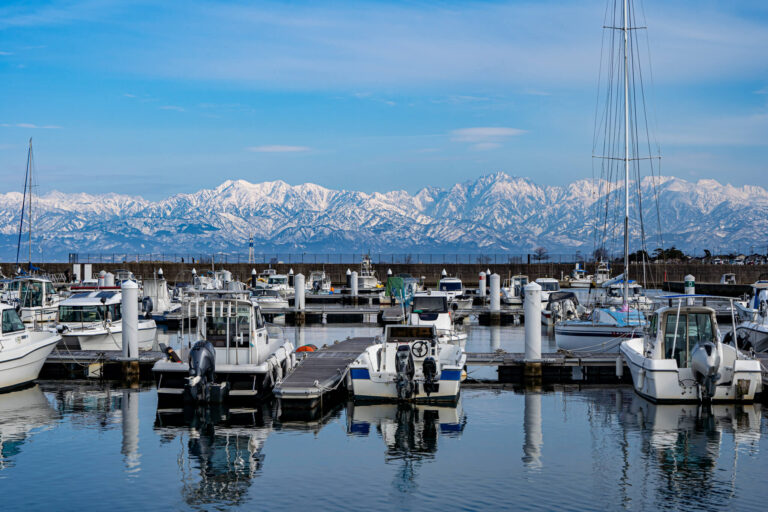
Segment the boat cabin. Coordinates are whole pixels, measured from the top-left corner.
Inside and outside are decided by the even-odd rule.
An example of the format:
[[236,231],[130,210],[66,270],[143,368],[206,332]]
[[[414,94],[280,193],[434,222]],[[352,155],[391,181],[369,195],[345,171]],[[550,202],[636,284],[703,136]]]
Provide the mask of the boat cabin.
[[7,286],[7,298],[18,302],[22,308],[27,308],[46,307],[54,305],[58,300],[58,295],[51,281],[45,278],[33,277],[23,277],[13,279]]
[[267,277],[267,287],[276,290],[289,290],[289,279],[287,275],[279,274],[275,274]]
[[205,301],[198,322],[198,335],[212,344],[215,348],[216,364],[259,364],[270,351],[269,343],[265,320],[262,315],[260,307],[248,300],[223,298],[225,299],[209,299]]
[[[643,287],[634,281],[630,281],[628,287],[628,295],[630,300],[637,299],[645,297],[645,293]],[[609,286],[606,292],[607,297],[623,299],[623,293],[624,285],[622,281],[620,281]]]
[[541,286],[543,292],[555,292],[560,291],[560,286],[558,280],[553,278],[538,278],[535,282]]
[[121,320],[122,316],[121,301],[122,303],[121,292],[112,290],[77,292],[60,303],[58,314],[58,322],[64,324],[98,323],[108,320],[114,322]]
[[646,337],[645,351],[648,356],[654,359],[674,359],[677,363],[678,368],[689,367],[691,362],[691,354],[694,348],[699,343],[710,342],[719,345],[719,334],[715,311],[710,307],[681,305],[679,308],[676,306],[660,308],[651,317]]

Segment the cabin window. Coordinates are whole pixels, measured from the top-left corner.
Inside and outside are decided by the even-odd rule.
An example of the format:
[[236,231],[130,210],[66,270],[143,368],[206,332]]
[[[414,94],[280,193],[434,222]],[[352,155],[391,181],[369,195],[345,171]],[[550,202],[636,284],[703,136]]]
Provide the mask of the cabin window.
[[21,287],[21,303],[22,307],[41,307],[43,304],[43,283],[36,281],[23,281]]
[[714,340],[713,329],[711,318],[711,316],[707,313],[688,314],[688,331],[689,345],[693,348],[697,343],[710,342]]
[[414,313],[439,313],[447,311],[447,305],[445,297],[431,296],[425,297],[413,297],[413,309]]
[[650,335],[654,337],[657,335],[658,315],[653,315],[651,318],[649,326],[649,331]]
[[440,291],[461,291],[462,289],[462,284],[458,282],[441,282],[439,287]]
[[49,295],[53,295],[55,294],[55,290],[51,282],[46,282],[45,285],[46,294]]
[[560,290],[559,283],[555,282],[542,282],[544,283],[539,283],[542,288],[542,291],[558,291]]
[[[206,318],[206,339],[211,342],[217,347],[227,347],[227,333],[229,332],[230,341],[228,345],[232,347],[237,346],[243,347],[248,346],[250,331],[250,327],[249,306],[233,306],[237,308],[235,315],[228,317],[213,316]],[[222,305],[217,303],[213,303],[213,311],[218,314]],[[226,303],[224,307],[225,314],[228,309],[228,305]],[[208,309],[208,313],[211,313],[211,309]]]
[[68,323],[95,322],[102,322],[106,317],[106,306],[59,306],[59,322]]
[[[688,367],[688,355],[686,334],[687,318],[687,314],[679,314],[671,313],[666,316],[665,335],[664,339],[665,349],[665,357],[668,359],[675,359],[679,367]],[[675,327],[677,324],[677,336],[675,336]]]
[[113,304],[109,306],[109,309],[112,321],[116,321],[121,320],[122,316],[122,311],[121,304]]
[[13,309],[7,309],[2,311],[2,333],[9,333],[19,331],[23,331],[25,328],[23,323],[19,317],[17,312]]

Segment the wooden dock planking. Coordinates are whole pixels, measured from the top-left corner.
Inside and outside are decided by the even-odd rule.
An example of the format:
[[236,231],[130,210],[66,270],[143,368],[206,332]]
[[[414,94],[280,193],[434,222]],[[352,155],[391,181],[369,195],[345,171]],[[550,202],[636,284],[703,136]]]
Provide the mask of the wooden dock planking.
[[325,394],[343,386],[349,365],[369,346],[376,341],[373,337],[355,337],[307,354],[299,364],[274,390],[275,395],[281,398],[283,406],[290,405],[294,402],[299,402],[303,405],[316,406]]

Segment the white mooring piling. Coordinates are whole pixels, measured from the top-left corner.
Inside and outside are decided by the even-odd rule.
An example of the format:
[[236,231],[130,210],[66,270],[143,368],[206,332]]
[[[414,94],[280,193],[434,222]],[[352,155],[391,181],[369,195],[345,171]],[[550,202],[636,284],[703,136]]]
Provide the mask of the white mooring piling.
[[139,378],[138,345],[138,285],[133,280],[126,280],[121,284],[122,333],[122,343],[123,355],[126,360],[122,363],[124,379],[132,386],[137,386]]
[[106,271],[103,270],[99,272],[97,280],[97,286],[100,288],[105,286]]
[[478,290],[479,296],[484,297],[486,296],[486,274],[484,271],[479,273],[478,280]]
[[490,312],[493,317],[494,314],[497,318],[500,314],[500,276],[494,273],[490,275],[489,280],[490,308]]
[[541,377],[541,348],[542,344],[541,337],[541,286],[535,282],[531,282],[524,287],[525,295],[524,303],[525,329],[525,376],[529,378]]
[[352,271],[350,275],[350,282],[351,296],[353,297],[357,297],[358,295],[358,275],[357,271]]
[[[689,274],[684,277],[684,293],[687,295],[695,295],[695,276]],[[687,305],[691,306],[694,305],[694,298],[687,298]]]
[[295,293],[294,297],[295,317],[295,321],[296,325],[303,325],[304,321],[305,297],[306,288],[305,287],[305,276],[301,273],[295,275],[294,280],[294,285]]

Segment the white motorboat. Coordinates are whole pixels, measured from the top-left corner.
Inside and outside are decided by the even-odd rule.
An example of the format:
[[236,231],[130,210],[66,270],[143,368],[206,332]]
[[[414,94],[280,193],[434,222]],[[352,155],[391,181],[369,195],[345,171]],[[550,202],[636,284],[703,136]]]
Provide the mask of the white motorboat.
[[178,353],[168,347],[164,347],[167,357],[155,363],[153,370],[158,390],[158,399],[162,401],[181,402],[219,402],[241,400],[259,400],[270,395],[276,382],[280,381],[295,364],[294,348],[292,343],[281,338],[270,336],[259,305],[246,299],[221,297],[203,297],[200,307],[196,334],[200,340],[193,345],[182,347]]
[[466,295],[461,279],[457,277],[448,277],[444,270],[441,278],[438,282],[438,291],[446,294],[449,304],[456,309],[469,309],[472,305],[472,298]]
[[760,280],[751,285],[752,293],[749,299],[746,302],[738,301],[734,303],[736,308],[738,322],[755,322],[761,303],[768,302],[768,281]]
[[281,296],[285,297],[292,293],[292,288],[289,283],[289,276],[282,274],[273,274],[268,277],[265,288],[271,290],[278,291]]
[[47,331],[29,329],[24,325],[15,309],[7,304],[0,304],[0,391],[7,390],[23,386],[37,379],[44,362],[61,338],[58,334]]
[[502,300],[505,304],[516,306],[523,306],[523,287],[529,283],[528,276],[522,275],[516,275],[511,278],[505,280],[501,288]]
[[[753,298],[752,296],[747,307],[742,306],[739,312],[739,317],[741,321],[735,329],[736,342],[738,347],[745,350],[752,350],[755,352],[768,352],[768,282],[760,282],[755,285]],[[741,306],[737,302],[737,307]]]
[[458,400],[463,373],[466,362],[466,356],[462,348],[455,344],[439,342],[435,326],[389,325],[385,327],[384,341],[369,346],[350,366],[350,380],[355,400],[391,401],[441,401],[454,402]]
[[687,296],[679,296],[676,305],[662,307],[653,314],[645,336],[621,342],[620,351],[630,370],[635,390],[652,401],[696,401],[751,401],[762,389],[761,363],[745,354],[733,345],[722,342],[714,309],[705,306],[689,305]]
[[643,313],[631,308],[625,312],[615,308],[594,308],[586,318],[572,318],[556,323],[554,329],[556,345],[560,349],[575,352],[602,353],[618,353],[623,340],[642,336],[644,328],[648,325]]
[[[60,304],[58,317],[59,321],[56,329],[62,336],[61,345],[76,350],[122,350],[122,333],[123,329],[122,314],[122,292],[114,290],[95,291],[75,293]],[[138,345],[140,350],[150,350],[154,342],[156,331],[156,322],[150,318],[139,318],[138,323]]]
[[18,306],[20,318],[26,323],[44,323],[56,321],[56,317],[60,300],[60,296],[56,291],[51,280],[46,277],[32,275],[16,277],[9,283],[1,301],[14,306]]
[[[605,281],[602,286],[605,288],[605,295],[598,298],[600,305],[607,307],[622,307],[625,302],[624,299],[625,285],[622,278],[615,281]],[[634,280],[630,280],[626,285],[628,302],[630,306],[640,311],[649,311],[654,308],[652,301],[646,296],[644,288]],[[609,282],[610,284],[605,286]]]
[[595,284],[599,286],[603,283],[611,279],[610,274],[610,267],[608,263],[604,261],[600,261],[597,266],[594,276],[594,280]]
[[430,292],[424,293],[417,293],[412,297],[409,320],[409,324],[416,326],[434,326],[438,336],[442,342],[463,343],[467,340],[467,333],[457,330],[454,324],[452,306],[449,306],[448,295],[444,292]]
[[583,269],[579,263],[576,263],[575,268],[572,270],[570,275],[567,280],[568,284],[571,288],[590,288],[593,282],[594,276],[588,275],[585,269]]
[[542,303],[547,303],[549,300],[550,293],[557,292],[561,291],[560,290],[559,280],[552,278],[546,278],[536,278],[535,282],[541,286],[541,297]]
[[364,255],[361,265],[361,269],[358,275],[358,288],[361,290],[371,290],[383,287],[377,276],[370,257],[369,255]]
[[330,277],[324,271],[312,271],[306,283],[306,288],[309,292],[317,294],[328,294],[332,293],[332,285]]
[[282,295],[278,289],[258,289],[258,288],[251,291],[251,299],[260,305],[262,310],[277,309],[289,308],[289,301]]

